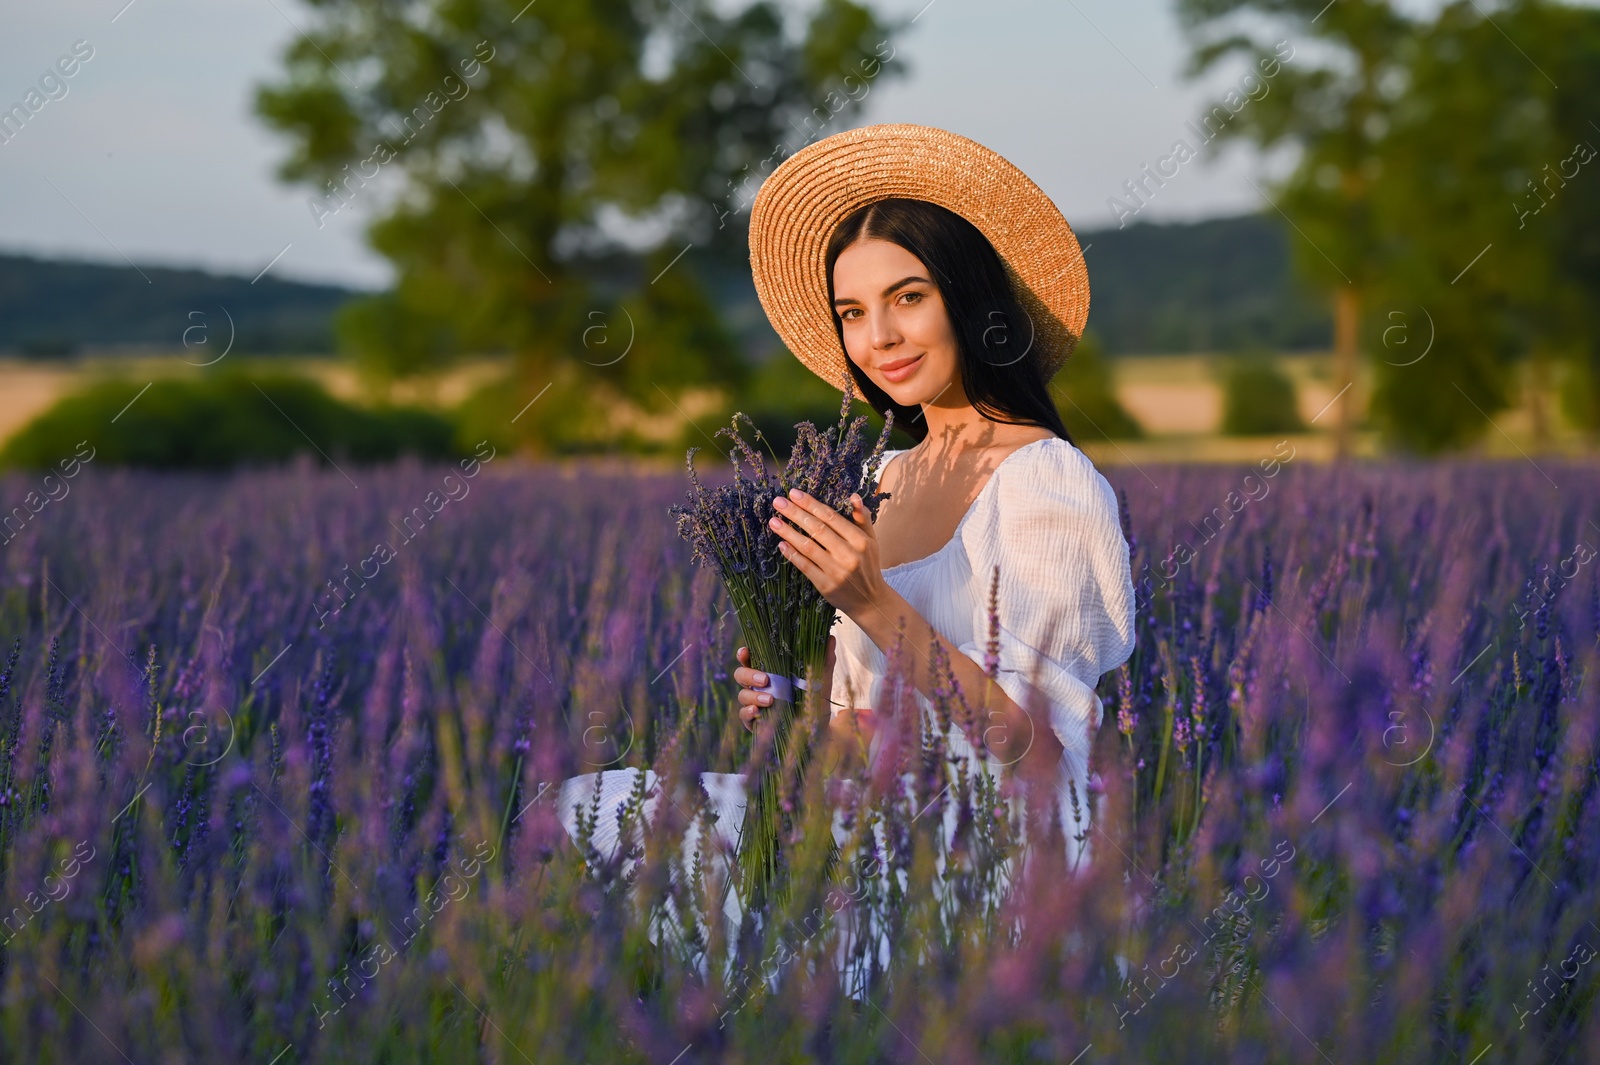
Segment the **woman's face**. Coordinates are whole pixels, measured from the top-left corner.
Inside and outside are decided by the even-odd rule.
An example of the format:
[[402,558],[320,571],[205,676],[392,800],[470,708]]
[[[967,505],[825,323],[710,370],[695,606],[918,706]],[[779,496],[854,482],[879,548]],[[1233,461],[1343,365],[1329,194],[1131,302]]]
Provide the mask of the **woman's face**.
[[944,301],[922,261],[898,244],[868,238],[850,245],[839,255],[834,268],[835,311],[841,319],[846,355],[898,404],[910,407],[935,400],[959,375],[957,340]]

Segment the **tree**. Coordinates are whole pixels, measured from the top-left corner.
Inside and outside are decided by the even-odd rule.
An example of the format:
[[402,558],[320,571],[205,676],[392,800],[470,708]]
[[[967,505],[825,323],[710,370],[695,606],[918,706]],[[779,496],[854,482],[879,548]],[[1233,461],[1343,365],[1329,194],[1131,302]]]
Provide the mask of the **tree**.
[[419,313],[392,292],[354,299],[339,310],[336,320],[336,330],[343,348],[375,389],[387,396],[394,381],[442,368],[449,360],[451,337],[448,327],[437,318]]
[[[1600,162],[1594,162],[1600,130],[1589,123],[1600,111],[1600,12],[1547,3],[1516,3],[1492,14],[1473,2],[1455,2],[1442,9],[1411,50],[1406,91],[1393,107],[1386,176],[1377,208],[1392,236],[1387,288],[1395,339],[1424,330],[1405,351],[1390,343],[1380,355],[1375,408],[1389,435],[1411,449],[1425,451],[1465,443],[1484,429],[1485,413],[1505,405],[1510,388],[1505,371],[1518,359],[1531,364],[1530,402],[1536,447],[1548,438],[1552,365],[1565,361],[1583,380],[1600,338]],[[1441,365],[1421,356],[1425,338],[1446,355]]]
[[[705,0],[430,0],[399,6],[376,0],[319,0],[314,27],[287,49],[285,79],[258,91],[257,110],[292,146],[279,174],[319,190],[307,204],[314,223],[389,191],[369,232],[372,245],[397,268],[392,307],[404,307],[405,326],[430,340],[396,346],[396,370],[435,362],[434,337],[449,336],[457,347],[514,352],[525,388],[556,377],[557,364],[580,363],[585,377],[652,408],[673,388],[711,381],[738,387],[749,373],[694,280],[684,254],[743,255],[745,234],[737,212],[760,177],[809,140],[841,129],[894,57],[885,26],[853,0],[824,0],[798,40],[767,0],[723,17]],[[607,320],[646,319],[653,330],[621,361],[584,357],[597,312]],[[351,316],[347,336],[355,348],[381,346],[385,331],[371,320],[382,306]],[[600,269],[630,242],[642,248],[642,261],[625,277]]]
[[1352,425],[1350,396],[1358,363],[1363,309],[1381,274],[1384,235],[1374,215],[1373,197],[1382,172],[1382,154],[1391,103],[1404,82],[1403,50],[1414,23],[1381,0],[1178,0],[1179,16],[1196,42],[1189,73],[1197,76],[1227,57],[1241,53],[1252,60],[1252,70],[1202,119],[1208,138],[1247,137],[1265,149],[1288,142],[1300,147],[1297,165],[1274,199],[1304,239],[1295,245],[1297,268],[1332,291],[1336,380],[1341,395],[1337,415],[1336,454],[1348,455]]
[[[1292,140],[1303,152],[1277,203],[1306,241],[1297,246],[1299,267],[1333,287],[1340,388],[1351,382],[1363,332],[1375,357],[1372,414],[1388,442],[1414,452],[1433,452],[1474,442],[1512,398],[1509,370],[1522,358],[1531,363],[1535,436],[1547,435],[1550,367],[1565,360],[1579,388],[1572,410],[1595,411],[1596,339],[1600,337],[1600,209],[1587,161],[1600,137],[1600,16],[1592,10],[1535,0],[1498,5],[1462,0],[1446,4],[1431,21],[1411,21],[1375,0],[1252,0],[1180,0],[1191,29],[1214,28],[1225,15],[1269,15],[1290,41],[1311,37],[1335,46],[1323,66],[1289,63],[1266,92],[1220,133],[1250,136],[1263,147]],[[1228,52],[1263,49],[1238,33],[1196,47],[1194,70],[1202,70]],[[1339,451],[1344,453],[1348,424],[1342,404]]]

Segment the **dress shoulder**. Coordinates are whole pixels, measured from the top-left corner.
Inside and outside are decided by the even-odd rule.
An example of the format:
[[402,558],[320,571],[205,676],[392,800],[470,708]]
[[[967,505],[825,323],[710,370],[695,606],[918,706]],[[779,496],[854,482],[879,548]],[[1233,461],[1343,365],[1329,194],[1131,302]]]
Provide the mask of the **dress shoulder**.
[[[1120,536],[1117,495],[1090,459],[1069,441],[1051,436],[1017,448],[992,472],[993,489],[985,493],[987,505],[974,510],[972,528],[962,530],[969,549],[987,545],[1007,553],[1041,555],[1063,547],[1075,529],[1091,524],[1101,531],[1108,519],[1117,530],[1121,549],[1126,553],[1126,543]],[[1097,546],[1117,546],[1102,540]]]
[[1086,455],[1065,439],[1047,438],[1019,448],[993,472],[994,482],[985,505],[976,509],[961,532],[972,581],[966,596],[973,612],[973,638],[960,649],[981,664],[986,657],[990,625],[989,606],[991,587],[995,593],[995,619],[1000,631],[1000,683],[1022,707],[1028,704],[1022,678],[1034,675],[1047,699],[1058,736],[1069,749],[1087,754],[1087,730],[1098,723],[1101,709],[1092,691],[1099,676],[1128,658],[1134,643],[1134,604],[1128,544],[1122,533],[1115,492]]
[[1117,495],[1107,480],[1084,453],[1065,439],[1050,437],[1019,448],[994,471],[995,484],[987,506],[973,515],[975,528],[964,530],[970,557],[988,569],[996,565],[1009,570],[1020,586],[1017,591],[1083,590],[1086,582],[1116,588],[1129,579],[1129,547],[1122,533]]
[[875,465],[870,462],[864,464],[862,475],[858,484],[858,490],[864,490],[868,484],[880,478],[890,459],[908,449],[898,449],[886,448]]

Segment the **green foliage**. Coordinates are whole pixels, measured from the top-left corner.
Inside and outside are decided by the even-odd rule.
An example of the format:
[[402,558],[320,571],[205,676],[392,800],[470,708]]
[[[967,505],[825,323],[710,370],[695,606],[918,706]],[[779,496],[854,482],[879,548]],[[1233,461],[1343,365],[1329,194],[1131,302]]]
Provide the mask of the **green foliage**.
[[313,381],[285,375],[256,376],[234,371],[198,380],[164,380],[145,386],[130,381],[104,381],[60,401],[13,436],[0,455],[0,467],[49,468],[87,441],[97,465],[218,469],[284,461],[305,452],[334,463],[388,461],[404,453],[432,459],[455,456],[450,422],[427,411],[403,407],[369,410],[338,401]]
[[[734,177],[743,175],[744,192],[810,137],[843,129],[866,93],[848,93],[845,76],[880,78],[894,69],[878,46],[889,33],[866,8],[848,0],[824,0],[797,41],[776,4],[763,1],[724,16],[707,0],[594,0],[530,5],[521,0],[433,0],[402,7],[374,0],[325,0],[305,34],[288,47],[283,79],[258,91],[257,112],[291,141],[280,175],[317,190],[309,208],[318,222],[346,206],[377,208],[370,243],[397,267],[396,300],[425,320],[447,323],[461,348],[517,352],[524,383],[543,387],[558,361],[596,363],[581,347],[594,315],[627,308],[639,317],[640,345],[610,384],[637,401],[666,405],[657,391],[669,381],[729,381],[733,366],[711,310],[679,255],[739,258],[746,253]],[[627,281],[625,291],[584,264],[615,256],[628,229],[648,245],[649,268]],[[397,374],[433,361],[434,347],[402,344],[386,363]],[[366,184],[382,171],[404,174],[406,195],[382,205]],[[350,335],[375,352],[395,337],[357,314]]]
[[[1404,74],[1404,46],[1414,22],[1387,0],[1350,0],[1323,5],[1313,0],[1179,0],[1179,16],[1198,34],[1190,74],[1201,73],[1225,57],[1243,56],[1251,67],[1206,115],[1207,140],[1246,136],[1265,150],[1289,144],[1298,149],[1294,170],[1266,195],[1294,226],[1299,239],[1292,244],[1298,273],[1333,294],[1335,384],[1342,396],[1355,380],[1361,320],[1381,273],[1385,231],[1374,213],[1374,187],[1382,175],[1382,151],[1392,87]],[[1336,452],[1344,455],[1349,447],[1349,407],[1341,404],[1335,417]]]
[[394,381],[441,368],[447,363],[451,340],[449,328],[437,319],[426,316],[391,292],[350,301],[340,309],[336,321],[341,350],[352,359],[370,381],[385,386]]
[[669,265],[673,252],[657,252],[647,271],[657,279],[628,294],[613,309],[588,311],[571,350],[576,351],[590,376],[609,382],[617,391],[652,410],[671,410],[666,396],[683,388],[709,385],[742,392],[751,372],[695,275],[681,262]]
[[1305,426],[1297,411],[1295,386],[1269,353],[1252,352],[1228,361],[1223,372],[1224,406],[1222,432],[1226,435],[1260,435],[1304,431]]
[[1070,433],[1076,440],[1095,440],[1137,438],[1143,435],[1141,428],[1115,397],[1111,375],[1096,337],[1091,334],[1084,336],[1051,384],[1052,393]]
[[[1428,455],[1471,445],[1490,427],[1489,412],[1506,408],[1512,398],[1509,359],[1515,336],[1485,331],[1505,318],[1484,320],[1486,307],[1471,305],[1477,291],[1443,284],[1416,290],[1427,293],[1417,302],[1394,300],[1408,310],[1390,312],[1389,336],[1369,348],[1376,353],[1371,418],[1388,443],[1406,453]],[[1404,347],[1397,342],[1402,328],[1408,334]]]
[[[1388,437],[1410,451],[1433,452],[1470,443],[1489,430],[1489,416],[1512,399],[1510,368],[1523,358],[1553,355],[1579,364],[1600,343],[1600,177],[1600,162],[1580,163],[1575,144],[1600,144],[1600,135],[1586,121],[1600,106],[1600,14],[1547,3],[1514,4],[1489,25],[1469,3],[1453,3],[1420,33],[1410,52],[1407,89],[1392,108],[1384,174],[1375,202],[1390,238],[1378,308],[1418,337],[1412,351],[1402,352],[1385,338],[1370,349],[1378,356],[1374,415]],[[1426,358],[1418,358],[1427,335],[1434,339]],[[1507,46],[1505,33],[1518,41],[1520,50]]]
[[[671,300],[699,298],[691,284],[676,289],[663,278],[658,290],[606,312],[596,311],[577,345],[584,358],[523,366],[479,388],[457,409],[458,439],[463,446],[487,438],[498,447],[551,455],[626,451],[681,456],[689,446],[723,449],[709,434],[740,410],[747,414],[780,459],[795,444],[797,423],[808,419],[818,426],[837,423],[840,393],[810,372],[796,358],[781,350],[752,371],[713,316],[673,315]],[[696,382],[692,366],[674,359],[693,343],[720,354],[721,375]],[[670,430],[640,431],[640,423],[668,424]]]
[[[1594,115],[1600,112],[1600,12],[1574,5],[1527,0],[1497,6],[1493,18],[1474,0],[1453,0],[1423,20],[1381,0],[1181,0],[1179,13],[1197,33],[1241,12],[1265,17],[1260,38],[1290,41],[1297,55],[1273,78],[1269,92],[1246,104],[1220,135],[1248,137],[1264,148],[1291,141],[1302,149],[1298,165],[1273,198],[1297,228],[1296,265],[1304,276],[1343,295],[1361,314],[1376,377],[1371,416],[1389,443],[1409,452],[1432,453],[1473,443],[1512,398],[1509,368],[1526,357],[1593,363],[1600,348],[1600,196],[1596,196]],[[1234,34],[1198,41],[1193,69],[1202,71],[1227,54],[1263,57],[1269,49],[1252,37]],[[1566,379],[1590,390],[1598,378],[1580,368]]]
[[1292,244],[1300,271],[1325,286],[1341,283],[1365,286],[1374,274],[1383,233],[1375,226],[1370,203],[1378,176],[1388,89],[1403,72],[1403,46],[1414,24],[1388,0],[1344,0],[1329,6],[1325,0],[1178,0],[1179,16],[1192,31],[1234,23],[1235,15],[1266,16],[1258,38],[1236,33],[1208,37],[1197,43],[1190,72],[1206,71],[1225,58],[1245,57],[1265,88],[1234,109],[1218,103],[1229,120],[1216,126],[1216,138],[1246,138],[1265,148],[1292,142],[1302,149],[1297,166],[1274,200],[1298,226],[1304,239]]
[[619,441],[612,429],[606,396],[584,381],[582,368],[571,363],[559,363],[540,381],[512,371],[479,387],[455,410],[458,446],[471,440],[489,440],[497,449],[514,450],[519,447],[531,453],[549,455],[593,453],[615,450]]

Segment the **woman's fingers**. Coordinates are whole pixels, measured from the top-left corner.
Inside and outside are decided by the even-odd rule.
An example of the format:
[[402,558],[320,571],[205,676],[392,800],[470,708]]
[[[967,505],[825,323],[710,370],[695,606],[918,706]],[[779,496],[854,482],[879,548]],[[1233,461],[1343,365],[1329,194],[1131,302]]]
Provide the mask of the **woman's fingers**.
[[[861,535],[859,527],[848,522],[829,507],[805,493],[796,490],[787,497],[779,497],[773,502],[777,513],[771,527],[796,550],[815,561],[819,552],[836,553],[842,546],[858,551],[864,549],[864,543],[857,543],[855,539]],[[804,535],[795,534],[786,526],[785,519],[797,529],[802,530]],[[786,504],[781,507],[777,505],[780,500]]]
[[741,697],[741,703],[738,716],[748,730],[758,722],[762,713],[766,710],[768,706],[760,705],[745,701]]
[[791,556],[796,553],[815,559],[847,549],[860,551],[863,545],[851,542],[831,526],[814,515],[800,510],[792,503],[789,508],[777,512],[772,519],[771,528],[791,548]]
[[742,664],[733,671],[733,678],[740,687],[737,698],[739,704],[738,715],[747,730],[755,723],[765,705],[770,705],[771,699],[770,695],[752,690],[767,683],[767,675],[749,667],[750,652],[748,646],[740,646],[736,652],[736,658]]
[[852,532],[859,531],[853,521],[841,515],[831,507],[798,489],[793,489],[784,499],[788,505],[777,509],[792,520],[800,514],[809,515],[811,519],[795,522],[817,539],[816,530],[826,530],[835,534],[841,539],[849,537]]
[[770,693],[753,690],[767,684],[769,678],[765,673],[749,667],[749,648],[741,645],[735,655],[742,664],[733,672],[733,678],[740,687],[737,697],[739,705],[738,715],[747,730],[756,723],[763,709],[772,704],[772,697]]

